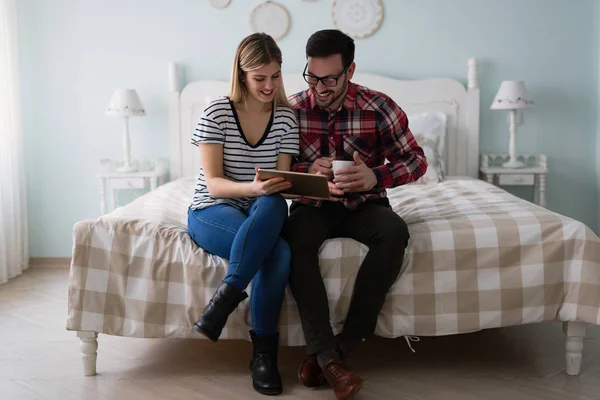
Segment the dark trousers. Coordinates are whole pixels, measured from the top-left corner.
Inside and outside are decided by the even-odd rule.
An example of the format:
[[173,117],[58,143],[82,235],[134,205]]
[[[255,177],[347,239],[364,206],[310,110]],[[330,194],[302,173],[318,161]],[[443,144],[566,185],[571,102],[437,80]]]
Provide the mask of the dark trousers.
[[308,354],[315,354],[335,347],[334,335],[331,327],[327,294],[318,263],[318,255],[319,249],[325,240],[338,237],[352,238],[368,246],[369,250],[361,266],[357,276],[352,299],[341,336],[342,341],[355,341],[371,336],[375,329],[378,316],[390,288],[397,278],[402,266],[405,251],[409,238],[408,228],[404,220],[389,207],[385,198],[385,203],[370,202],[362,204],[355,210],[349,210],[343,204],[334,202],[323,202],[320,207],[307,206],[297,203],[292,204],[289,218],[284,225],[282,236],[289,244],[291,251],[291,264],[290,287],[297,304],[306,341]]

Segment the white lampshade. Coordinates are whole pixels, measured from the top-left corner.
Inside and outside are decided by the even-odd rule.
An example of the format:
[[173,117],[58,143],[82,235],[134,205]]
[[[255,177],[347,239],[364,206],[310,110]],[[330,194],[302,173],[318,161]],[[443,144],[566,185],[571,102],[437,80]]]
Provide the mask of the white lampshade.
[[106,115],[113,116],[145,116],[146,113],[135,89],[116,89],[111,98],[108,107],[106,111]]
[[527,108],[533,106],[533,102],[530,97],[526,87],[523,81],[503,81],[494,99],[490,109],[495,110],[507,110]]

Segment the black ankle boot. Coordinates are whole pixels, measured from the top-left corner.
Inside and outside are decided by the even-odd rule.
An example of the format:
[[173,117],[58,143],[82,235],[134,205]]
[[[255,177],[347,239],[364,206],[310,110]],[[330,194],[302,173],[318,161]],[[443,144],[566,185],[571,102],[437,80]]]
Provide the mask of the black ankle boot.
[[262,394],[269,395],[277,395],[283,392],[281,377],[278,368],[278,350],[279,334],[268,336],[256,336],[255,331],[250,331],[253,344],[253,356],[249,366],[252,374],[253,386],[256,391]]
[[204,310],[202,314],[194,325],[195,330],[201,333],[216,343],[221,334],[222,330],[226,323],[229,315],[232,313],[241,301],[248,297],[247,293],[233,286],[223,282],[216,291]]

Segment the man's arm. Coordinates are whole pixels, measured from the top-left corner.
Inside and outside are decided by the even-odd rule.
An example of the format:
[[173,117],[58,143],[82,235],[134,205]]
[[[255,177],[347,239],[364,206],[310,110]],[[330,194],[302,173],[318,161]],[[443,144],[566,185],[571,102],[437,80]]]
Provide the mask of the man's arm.
[[385,156],[388,162],[384,165],[372,168],[377,178],[377,187],[384,188],[390,188],[415,181],[425,174],[428,164],[423,150],[418,144],[408,126],[408,118],[402,109],[394,102],[390,98],[380,110],[381,116],[381,120],[379,126]]

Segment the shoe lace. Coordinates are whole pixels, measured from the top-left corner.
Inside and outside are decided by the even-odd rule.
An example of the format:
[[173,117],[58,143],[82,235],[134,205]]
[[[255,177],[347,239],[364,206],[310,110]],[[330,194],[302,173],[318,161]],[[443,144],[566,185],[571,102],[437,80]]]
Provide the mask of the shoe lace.
[[341,363],[333,361],[328,364],[327,369],[328,375],[336,381],[340,379],[343,375],[345,371]]

